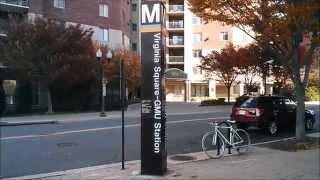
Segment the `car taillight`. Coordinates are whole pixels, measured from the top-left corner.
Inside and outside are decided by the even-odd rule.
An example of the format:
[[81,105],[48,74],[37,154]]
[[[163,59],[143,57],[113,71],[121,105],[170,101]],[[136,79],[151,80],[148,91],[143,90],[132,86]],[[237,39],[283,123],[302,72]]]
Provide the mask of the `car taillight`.
[[255,108],[236,108],[235,114],[238,115],[242,115],[246,117],[257,117],[261,116],[264,110],[263,109]]
[[254,108],[248,108],[247,111],[249,115],[256,115],[256,109]]
[[234,108],[233,111],[236,115],[239,115],[240,113],[240,108]]
[[257,117],[261,116],[263,114],[264,110],[262,109],[256,108],[256,113],[255,113]]

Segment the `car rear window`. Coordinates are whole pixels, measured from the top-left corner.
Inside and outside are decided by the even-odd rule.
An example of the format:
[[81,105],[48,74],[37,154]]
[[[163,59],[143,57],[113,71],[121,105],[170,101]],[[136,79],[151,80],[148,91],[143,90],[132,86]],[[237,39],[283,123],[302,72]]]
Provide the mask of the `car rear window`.
[[234,106],[235,107],[239,107],[242,103],[248,99],[250,98],[247,96],[241,96],[237,98],[235,103]]
[[256,108],[256,103],[257,105],[256,100],[256,98],[249,98],[243,102],[240,106],[242,108]]

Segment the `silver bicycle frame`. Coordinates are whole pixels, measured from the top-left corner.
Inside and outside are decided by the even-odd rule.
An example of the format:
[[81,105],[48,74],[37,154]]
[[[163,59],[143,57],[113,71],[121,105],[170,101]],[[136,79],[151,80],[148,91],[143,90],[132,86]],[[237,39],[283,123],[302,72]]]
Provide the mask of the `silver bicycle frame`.
[[[213,144],[216,144],[217,140],[217,136],[219,135],[223,140],[225,142],[229,145],[234,146],[243,142],[244,142],[242,138],[240,136],[232,126],[226,127],[220,127],[216,125],[215,124],[214,131],[215,131],[213,140]],[[229,141],[223,134],[219,129],[221,128],[222,129],[229,129],[227,130],[231,133],[229,133]],[[240,140],[236,142],[233,142],[233,137],[235,136]]]

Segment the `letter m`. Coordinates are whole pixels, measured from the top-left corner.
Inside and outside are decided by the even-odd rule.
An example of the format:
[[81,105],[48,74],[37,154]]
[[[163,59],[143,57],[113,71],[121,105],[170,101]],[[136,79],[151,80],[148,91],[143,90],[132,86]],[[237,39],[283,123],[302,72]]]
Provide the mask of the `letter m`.
[[153,4],[151,14],[150,12],[150,8],[149,10],[150,4],[142,4],[141,14],[142,18],[142,24],[147,24],[160,23],[160,4]]

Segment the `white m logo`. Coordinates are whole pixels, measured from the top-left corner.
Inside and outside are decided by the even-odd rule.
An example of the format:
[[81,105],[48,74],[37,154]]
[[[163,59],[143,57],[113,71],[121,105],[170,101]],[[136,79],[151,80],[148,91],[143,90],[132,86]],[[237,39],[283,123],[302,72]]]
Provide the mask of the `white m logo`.
[[160,23],[160,4],[153,4],[151,15],[150,13],[148,4],[142,4],[142,10],[141,8],[142,14],[142,24],[148,23],[152,24],[153,23]]

